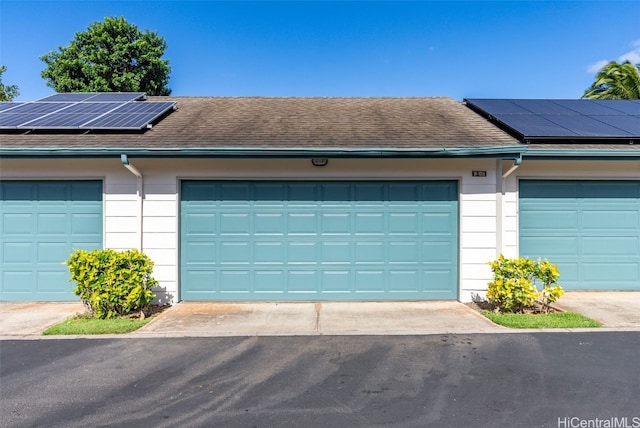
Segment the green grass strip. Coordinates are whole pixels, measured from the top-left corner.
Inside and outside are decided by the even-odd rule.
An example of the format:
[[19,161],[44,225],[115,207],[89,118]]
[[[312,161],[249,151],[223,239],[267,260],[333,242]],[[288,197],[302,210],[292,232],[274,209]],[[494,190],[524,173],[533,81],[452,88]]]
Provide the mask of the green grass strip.
[[531,314],[497,313],[489,311],[481,311],[484,315],[495,323],[506,327],[524,329],[549,328],[592,328],[601,327],[601,323],[577,313],[571,312],[559,312],[544,314]]
[[120,334],[132,332],[147,324],[152,318],[140,319],[117,318],[113,319],[101,319],[91,318],[81,315],[66,320],[50,327],[43,332],[43,335],[89,335],[112,334]]

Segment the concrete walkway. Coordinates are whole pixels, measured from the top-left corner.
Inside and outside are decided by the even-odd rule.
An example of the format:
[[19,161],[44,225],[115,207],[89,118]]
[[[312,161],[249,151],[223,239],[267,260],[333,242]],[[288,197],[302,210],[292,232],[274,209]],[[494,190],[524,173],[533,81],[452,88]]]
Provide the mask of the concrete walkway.
[[558,300],[556,306],[562,310],[580,313],[602,323],[604,327],[613,328],[622,328],[629,329],[636,328],[640,329],[640,292],[605,292],[599,291],[589,292],[585,291],[583,292],[568,292]]
[[[532,330],[515,330],[496,325],[466,305],[453,301],[426,301],[422,302],[340,302],[296,303],[249,303],[183,302],[175,305],[160,314],[144,327],[133,333],[113,337],[188,337],[255,336],[335,335],[415,335],[438,334],[504,333],[567,331],[566,329]],[[640,292],[567,292],[556,305],[562,309],[577,312],[601,322],[604,326],[596,331],[619,330],[640,331]],[[42,338],[41,333],[48,327],[85,310],[80,303],[6,303],[0,303],[0,338]],[[86,337],[101,338],[112,337],[101,335]],[[54,336],[60,338],[69,336]]]
[[43,331],[49,327],[77,314],[85,311],[84,306],[79,302],[34,302],[16,303],[2,302],[0,305],[0,336],[20,336],[41,335]]
[[458,302],[444,301],[425,302],[333,302],[311,303],[180,303],[170,308],[149,324],[132,334],[136,336],[278,336],[303,335],[411,335],[457,333],[488,333],[507,329],[493,323],[472,309]]

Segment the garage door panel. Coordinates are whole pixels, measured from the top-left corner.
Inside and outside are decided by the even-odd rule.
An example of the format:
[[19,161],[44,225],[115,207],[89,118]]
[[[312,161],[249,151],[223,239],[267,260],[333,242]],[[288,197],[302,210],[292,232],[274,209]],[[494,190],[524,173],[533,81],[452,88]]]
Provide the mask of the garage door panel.
[[544,237],[536,236],[521,236],[520,241],[521,255],[523,251],[531,258],[547,258],[551,260],[563,255],[576,256],[579,252],[579,238],[574,236],[556,236],[550,234]]
[[427,213],[423,214],[422,223],[422,233],[426,235],[445,234],[453,234],[456,227],[457,223],[452,215],[448,213],[443,213]]
[[287,259],[285,249],[285,243],[281,242],[255,242],[253,247],[254,253],[254,262],[257,264],[281,264],[286,263]]
[[[31,234],[34,224],[34,215],[29,213],[3,213],[3,234],[7,236],[19,234]],[[4,209],[8,210],[11,208],[4,205]]]
[[424,283],[432,285],[426,290],[434,293],[446,293],[447,289],[444,287],[438,287],[439,284],[446,284],[447,282],[452,280],[453,272],[449,270],[424,270],[423,273]]
[[422,247],[423,252],[421,261],[424,263],[442,263],[449,264],[455,250],[455,248],[451,241],[435,241],[431,240],[427,242],[423,242]]
[[326,269],[321,271],[320,272],[320,279],[323,285],[321,292],[325,294],[336,293],[342,293],[346,294],[351,292],[351,269]]
[[[535,258],[546,258],[558,265],[560,272],[560,284],[567,290],[640,290],[640,181],[563,181],[521,180],[520,185],[519,215],[520,219],[520,255]],[[573,212],[576,216],[567,216],[567,212]]]
[[640,198],[640,192],[637,183],[631,182],[612,181],[610,182],[595,181],[591,182],[585,181],[583,182],[577,183],[579,191],[579,196],[583,198],[608,200],[615,199],[622,199],[626,200],[630,199],[636,199]]
[[214,235],[217,231],[217,216],[213,213],[192,213],[183,218],[183,231],[191,236],[198,234]]
[[355,233],[359,235],[383,235],[386,233],[385,220],[385,214],[378,212],[367,212],[365,213],[355,213]]
[[17,270],[12,270],[10,265],[3,270],[1,278],[3,282],[2,287],[3,298],[6,300],[15,300],[10,297],[17,297],[18,299],[30,300],[31,294],[36,282],[35,278],[37,273],[31,271]]
[[615,210],[611,207],[604,210],[589,210],[588,208],[583,211],[581,221],[583,230],[603,231],[605,233],[610,233],[611,230],[620,229],[626,229],[630,232],[635,232],[639,229],[638,218],[638,214],[637,210],[623,210],[617,209]]
[[286,218],[289,235],[316,235],[318,232],[318,216],[314,213],[288,213]]
[[385,252],[386,247],[384,243],[379,241],[374,241],[370,242],[355,242],[355,258],[354,260],[356,264],[360,264],[364,263],[371,264],[385,264],[387,259]]
[[27,264],[31,264],[34,258],[36,253],[34,244],[30,242],[5,242],[1,245],[3,246],[2,263],[8,268],[9,264],[16,263]]
[[340,206],[346,204],[352,200],[352,186],[347,183],[325,183],[320,185],[321,200],[325,206]]
[[350,242],[330,241],[332,242],[321,242],[321,264],[350,264],[352,259]]
[[399,213],[391,212],[388,216],[388,233],[391,235],[407,235],[416,236],[420,233],[419,220],[418,214],[414,212],[404,213]]
[[96,234],[96,230],[95,229],[96,225],[102,222],[102,217],[100,214],[90,213],[78,213],[70,215],[70,228],[72,237],[77,237],[83,235],[88,235],[95,238]]
[[421,276],[420,270],[414,269],[409,269],[397,270],[393,269],[389,271],[389,286],[388,288],[391,293],[396,293],[401,294],[408,293],[412,294],[420,292]]
[[631,256],[640,257],[639,243],[640,239],[637,237],[615,237],[607,236],[595,237],[584,237],[581,242],[582,246],[582,256],[598,256],[602,257],[613,256]]
[[357,269],[355,275],[355,291],[361,293],[381,293],[385,292],[385,285],[387,282],[385,270],[361,270]]
[[186,260],[189,260],[189,265],[206,264],[211,264],[217,262],[217,257],[216,244],[208,240],[204,242],[198,242],[193,240],[183,247],[184,255]]
[[207,295],[219,292],[216,272],[212,270],[203,270],[189,269],[183,279],[183,280],[189,282],[190,289],[193,294],[201,297],[198,298],[204,298],[205,292]]
[[220,289],[222,293],[249,293],[251,291],[251,278],[252,274],[250,270],[246,269],[227,269],[220,272]]
[[601,262],[603,261],[597,262],[593,261],[585,264],[583,268],[584,272],[585,282],[607,282],[610,278],[622,275],[627,281],[640,281],[640,277],[637,263],[631,261],[627,262],[614,261]]
[[[455,298],[457,294],[457,186],[455,182],[264,182],[183,181],[181,196],[181,299],[260,300],[271,299],[294,300],[343,299],[416,299],[433,298],[435,289],[439,298]],[[447,283],[423,284],[426,271],[438,272],[429,280]],[[434,194],[435,200],[422,200],[421,196]],[[207,274],[199,273],[198,266],[207,266]],[[189,200],[193,194],[197,201]]]
[[414,241],[393,241],[389,243],[389,251],[388,260],[391,265],[396,264],[412,264],[414,265],[420,263],[420,246],[418,242]]
[[256,270],[253,284],[255,284],[255,293],[272,293],[283,294],[282,285],[286,283],[286,276],[284,270]]
[[521,210],[521,223],[523,226],[521,229],[522,232],[526,232],[530,230],[546,230],[550,229],[559,230],[573,231],[577,230],[578,218],[578,213],[574,210],[567,210],[561,209],[553,210],[543,210],[529,209],[525,211]]
[[220,235],[243,235],[247,236],[251,233],[249,213],[237,213],[224,213],[220,214]]
[[38,293],[57,294],[67,294],[73,291],[75,284],[69,281],[69,275],[68,271],[61,271],[57,270],[45,271],[41,270],[37,272],[37,289]]
[[251,245],[249,242],[220,242],[220,253],[219,257],[220,263],[239,264],[243,264],[247,265],[252,262]]
[[315,295],[320,291],[318,286],[319,280],[319,273],[315,270],[302,270],[292,269],[288,271],[287,278],[287,291],[291,293],[301,293],[307,295]]
[[367,207],[380,207],[384,205],[384,201],[388,198],[386,196],[387,187],[381,183],[374,183],[370,184],[366,183],[358,183],[354,185],[355,193],[355,199],[363,202],[362,206]]
[[37,264],[43,265],[47,263],[62,263],[60,257],[63,254],[70,255],[73,250],[70,245],[66,242],[49,242],[39,241],[37,244]]
[[288,262],[298,264],[317,264],[319,251],[317,242],[288,242],[287,245]]
[[254,235],[283,235],[286,233],[285,228],[284,215],[281,213],[256,213],[253,218],[254,226]]
[[65,263],[74,249],[90,249],[102,248],[103,207],[102,202],[102,182],[95,181],[0,181],[0,210],[3,214],[0,236],[2,243],[0,300],[77,300],[73,292],[73,285],[69,280],[69,273]]
[[320,233],[323,235],[349,235],[352,229],[352,222],[350,213],[343,212],[339,213],[327,213],[321,214],[321,224]]
[[41,234],[51,234],[66,235],[69,228],[67,222],[68,216],[64,214],[55,213],[57,214],[39,214],[36,221],[37,227],[37,232]]

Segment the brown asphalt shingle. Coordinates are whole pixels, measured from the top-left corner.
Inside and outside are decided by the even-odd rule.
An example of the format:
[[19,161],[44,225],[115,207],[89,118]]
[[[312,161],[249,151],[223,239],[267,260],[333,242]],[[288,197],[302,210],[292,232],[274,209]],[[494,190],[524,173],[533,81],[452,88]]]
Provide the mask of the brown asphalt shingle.
[[149,101],[176,101],[178,109],[156,123],[152,129],[145,132],[97,133],[38,131],[28,133],[2,132],[0,136],[0,148],[129,148],[141,149],[184,148],[253,148],[257,149],[290,148],[393,148],[406,149],[514,146],[519,144],[516,139],[494,126],[459,102],[447,97],[425,98],[324,98],[228,97],[149,97]]

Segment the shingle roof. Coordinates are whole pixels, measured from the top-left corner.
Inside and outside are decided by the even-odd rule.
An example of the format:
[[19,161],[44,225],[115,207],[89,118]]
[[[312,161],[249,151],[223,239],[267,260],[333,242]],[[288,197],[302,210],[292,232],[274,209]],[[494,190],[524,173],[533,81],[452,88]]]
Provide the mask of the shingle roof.
[[43,131],[24,133],[0,132],[0,149],[95,148],[130,148],[134,149],[199,148],[207,149],[226,148],[253,148],[266,150],[280,148],[397,148],[401,149],[511,147],[518,145],[517,140],[491,124],[459,102],[447,97],[423,98],[315,98],[239,97],[149,97],[149,101],[176,101],[178,110],[171,113],[144,133],[78,133]]

